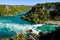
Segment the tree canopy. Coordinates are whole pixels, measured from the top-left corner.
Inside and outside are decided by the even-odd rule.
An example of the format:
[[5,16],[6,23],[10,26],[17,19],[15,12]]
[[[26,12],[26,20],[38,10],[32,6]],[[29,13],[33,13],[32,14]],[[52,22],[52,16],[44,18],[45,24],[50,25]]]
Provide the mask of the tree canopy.
[[[57,3],[49,3],[41,4],[37,4],[34,6],[32,8],[27,14],[22,16],[21,18],[35,23],[40,23],[44,21],[49,21],[53,20],[56,21],[60,21],[60,3],[56,2]],[[53,9],[54,6],[55,7],[54,10],[50,10]],[[51,9],[51,7],[52,7],[52,8]]]

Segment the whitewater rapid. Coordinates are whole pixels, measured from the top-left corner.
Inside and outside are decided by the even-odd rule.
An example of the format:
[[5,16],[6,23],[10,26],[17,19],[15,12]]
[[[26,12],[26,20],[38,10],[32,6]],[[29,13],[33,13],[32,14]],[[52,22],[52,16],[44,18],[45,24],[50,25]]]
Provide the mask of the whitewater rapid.
[[[43,25],[44,24],[39,24],[33,25],[25,24],[21,24],[9,23],[0,23],[0,29],[5,29],[3,28],[8,29],[10,31],[15,31],[16,33],[20,32],[24,32],[22,31],[32,29],[33,31],[33,33],[37,33],[41,31],[39,30],[40,31],[35,30],[36,28]],[[4,30],[4,31],[5,31],[6,30]],[[1,31],[0,30],[0,32],[1,32]]]

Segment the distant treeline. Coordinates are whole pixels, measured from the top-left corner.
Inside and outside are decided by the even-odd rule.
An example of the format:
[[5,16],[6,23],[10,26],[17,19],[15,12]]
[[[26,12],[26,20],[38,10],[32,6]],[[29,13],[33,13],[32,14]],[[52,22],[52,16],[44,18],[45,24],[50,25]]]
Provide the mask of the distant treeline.
[[0,16],[10,16],[15,15],[21,12],[27,11],[31,9],[31,6],[27,6],[23,5],[19,6],[21,5],[0,5]]
[[27,14],[22,16],[21,18],[27,20],[31,22],[38,23],[42,23],[44,21],[60,21],[60,2],[54,2],[56,3],[51,3],[39,4],[39,3],[32,7],[32,8]]

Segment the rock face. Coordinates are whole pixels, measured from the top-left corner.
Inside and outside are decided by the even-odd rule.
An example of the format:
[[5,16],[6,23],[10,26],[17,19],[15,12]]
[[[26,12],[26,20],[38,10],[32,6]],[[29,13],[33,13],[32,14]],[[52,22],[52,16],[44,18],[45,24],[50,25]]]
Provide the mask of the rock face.
[[[23,19],[27,20],[31,22],[38,23],[43,23],[43,21],[52,21],[52,20],[56,21],[60,21],[60,12],[59,8],[60,10],[60,5],[59,7],[60,3],[47,3],[45,4],[38,4],[32,7],[32,9],[26,14],[21,17]],[[58,5],[57,6],[57,4],[58,4]],[[57,7],[58,7],[58,8],[57,9]],[[52,10],[53,9],[55,10]]]

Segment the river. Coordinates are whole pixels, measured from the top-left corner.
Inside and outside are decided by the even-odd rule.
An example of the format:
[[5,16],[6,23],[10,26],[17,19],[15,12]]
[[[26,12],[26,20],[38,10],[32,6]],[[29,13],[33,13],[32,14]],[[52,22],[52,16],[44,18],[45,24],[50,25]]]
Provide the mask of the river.
[[[19,15],[13,16],[1,16],[0,19],[0,38],[5,37],[15,36],[16,34],[17,33],[22,32],[23,34],[23,30],[27,30],[32,29],[34,31],[32,32],[37,34],[43,29],[47,27],[41,28],[40,27],[40,26],[43,27],[41,26],[45,24],[35,24],[25,20],[24,20],[19,17],[23,15],[27,13],[26,12],[22,12],[22,13],[17,14]],[[53,25],[44,25],[49,27],[50,26],[55,26]],[[53,29],[54,30],[56,29],[52,28],[51,27],[51,31]]]

